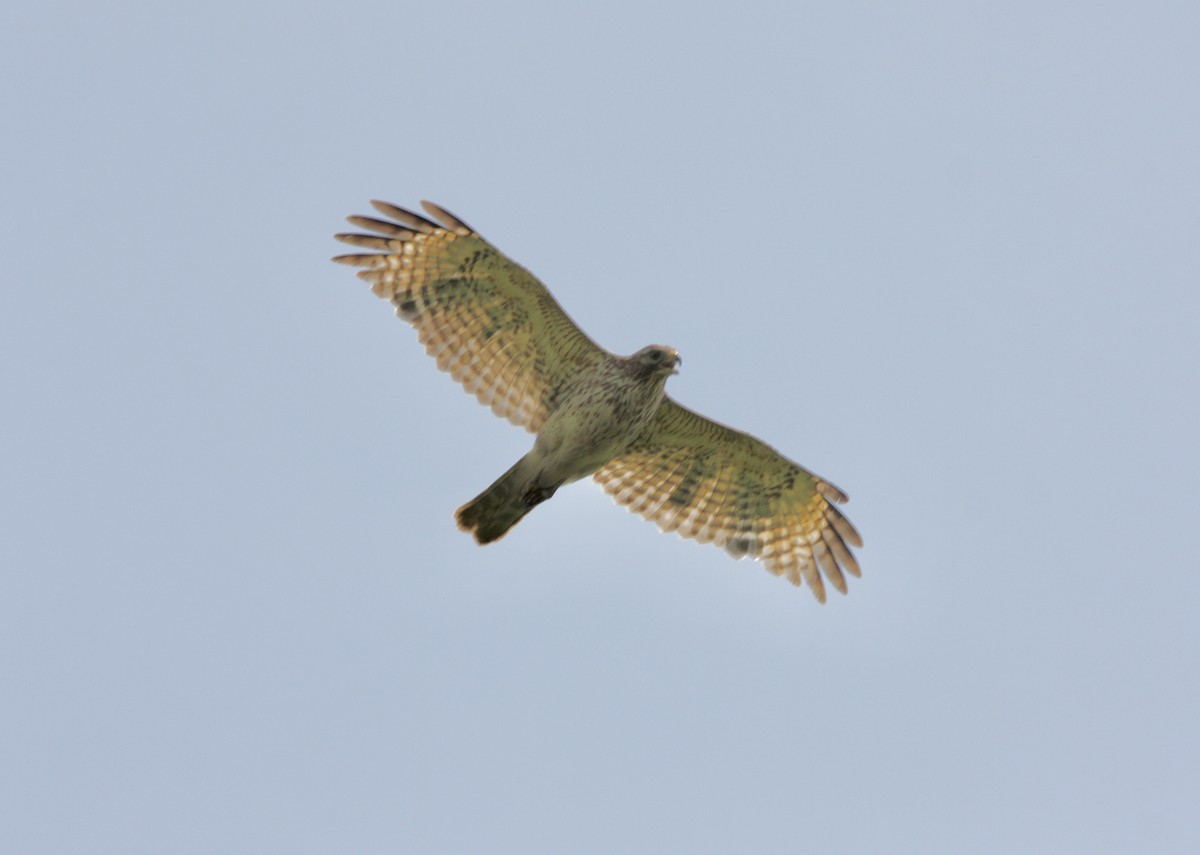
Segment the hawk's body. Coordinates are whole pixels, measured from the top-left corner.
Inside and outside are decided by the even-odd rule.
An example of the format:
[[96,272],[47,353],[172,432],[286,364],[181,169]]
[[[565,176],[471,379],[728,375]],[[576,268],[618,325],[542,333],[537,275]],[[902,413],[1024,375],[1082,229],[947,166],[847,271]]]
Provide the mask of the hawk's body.
[[735,557],[752,556],[797,585],[806,580],[818,599],[825,600],[821,573],[844,594],[844,570],[858,576],[858,566],[847,545],[861,546],[859,535],[830,502],[845,502],[845,495],[753,437],[711,421],[674,403],[664,392],[665,379],[677,370],[679,355],[670,347],[650,346],[629,357],[616,356],[597,346],[571,321],[537,279],[495,249],[462,221],[434,205],[422,203],[437,222],[377,201],[373,205],[394,222],[351,216],[349,221],[376,234],[341,234],[340,240],[380,252],[340,256],[335,260],[367,268],[358,274],[370,282],[376,294],[395,303],[398,314],[417,328],[420,340],[439,365],[498,414],[538,434],[533,449],[483,493],[456,513],[459,525],[485,544],[497,539],[561,485],[592,474],[615,499],[670,531],[722,546]]
[[486,491],[456,513],[460,526],[474,533],[480,544],[496,540],[538,503],[550,497],[560,485],[594,474],[599,468],[621,454],[637,436],[644,434],[663,398],[666,375],[674,372],[678,358],[671,349],[650,347],[627,359],[612,357],[585,371],[575,380],[564,385],[555,409],[548,415],[537,436],[533,449]]

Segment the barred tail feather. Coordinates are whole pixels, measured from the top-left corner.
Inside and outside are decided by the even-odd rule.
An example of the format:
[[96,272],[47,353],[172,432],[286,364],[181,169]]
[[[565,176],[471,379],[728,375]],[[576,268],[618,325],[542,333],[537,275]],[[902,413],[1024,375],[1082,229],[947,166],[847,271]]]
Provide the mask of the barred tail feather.
[[529,501],[526,480],[518,471],[519,462],[478,496],[457,510],[455,516],[459,528],[472,534],[480,545],[499,540],[538,503]]

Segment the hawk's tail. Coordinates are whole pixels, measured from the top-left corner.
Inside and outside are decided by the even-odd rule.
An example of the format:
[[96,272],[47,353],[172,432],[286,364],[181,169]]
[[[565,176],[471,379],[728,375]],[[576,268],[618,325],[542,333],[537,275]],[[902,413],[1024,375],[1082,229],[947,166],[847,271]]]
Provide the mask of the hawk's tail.
[[501,538],[538,504],[553,495],[555,488],[530,487],[528,476],[518,472],[520,461],[479,495],[456,511],[456,518],[459,528],[473,534],[478,543],[486,544]]

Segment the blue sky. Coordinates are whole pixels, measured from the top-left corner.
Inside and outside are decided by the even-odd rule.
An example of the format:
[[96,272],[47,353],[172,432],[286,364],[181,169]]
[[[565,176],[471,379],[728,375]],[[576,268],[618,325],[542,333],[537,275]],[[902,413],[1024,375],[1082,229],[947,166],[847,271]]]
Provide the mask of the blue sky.
[[[159,4],[35,4],[2,13],[5,305],[0,315],[0,496],[1,850],[15,852],[1057,852],[1196,852],[1200,757],[1198,512],[1200,208],[1200,15],[1191,4],[473,4],[362,3],[346,6],[214,2],[179,9]],[[686,366],[668,389],[681,403],[757,435],[849,492],[864,576],[824,606],[749,562],[657,532],[586,481],[561,491],[498,544],[481,549],[454,527],[452,513],[528,450],[529,437],[483,409],[424,357],[413,333],[331,256],[345,215],[368,212],[368,198],[442,203],[539,276],[592,338],[621,353],[658,341],[679,348]]]

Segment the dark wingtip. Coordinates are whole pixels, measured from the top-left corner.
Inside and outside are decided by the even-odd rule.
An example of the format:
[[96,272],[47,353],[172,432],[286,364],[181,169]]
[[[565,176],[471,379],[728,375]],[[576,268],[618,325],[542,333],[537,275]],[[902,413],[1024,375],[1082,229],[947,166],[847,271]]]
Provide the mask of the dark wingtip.
[[448,228],[461,236],[466,236],[474,232],[473,228],[455,215],[440,206],[426,200],[422,200],[421,205],[425,211]]

